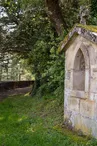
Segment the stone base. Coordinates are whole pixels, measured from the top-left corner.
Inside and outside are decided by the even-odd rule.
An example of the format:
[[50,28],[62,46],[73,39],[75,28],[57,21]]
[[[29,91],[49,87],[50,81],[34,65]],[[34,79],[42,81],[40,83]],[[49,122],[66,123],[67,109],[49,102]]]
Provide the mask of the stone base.
[[70,126],[70,129],[75,129],[77,131],[82,131],[84,135],[89,135],[90,137],[90,135],[96,138],[97,138],[97,115],[96,117],[97,106],[95,102],[87,99],[85,99],[79,98],[81,99],[74,97],[70,97],[68,98],[67,107],[65,107],[64,112],[64,116],[65,124],[66,122],[69,128]]

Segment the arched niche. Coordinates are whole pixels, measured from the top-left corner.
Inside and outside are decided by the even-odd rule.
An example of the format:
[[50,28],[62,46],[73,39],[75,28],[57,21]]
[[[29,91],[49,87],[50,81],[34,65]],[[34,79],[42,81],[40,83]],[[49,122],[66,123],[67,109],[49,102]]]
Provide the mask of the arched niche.
[[73,71],[73,90],[76,90],[85,91],[85,59],[83,54],[81,50],[82,49],[79,49],[75,57]]
[[73,73],[72,71],[72,90],[78,93],[78,91],[84,91],[84,93],[89,93],[89,80],[90,70],[89,72],[90,68],[90,62],[89,53],[87,47],[88,49],[88,46],[82,43],[78,48],[77,46],[73,55],[72,66],[73,71],[72,69]]

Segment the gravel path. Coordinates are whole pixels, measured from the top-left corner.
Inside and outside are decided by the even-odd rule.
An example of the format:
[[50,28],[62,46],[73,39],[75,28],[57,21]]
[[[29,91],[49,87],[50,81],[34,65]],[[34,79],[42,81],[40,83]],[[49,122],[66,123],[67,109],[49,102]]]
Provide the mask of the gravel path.
[[0,101],[1,101],[9,96],[20,95],[21,94],[25,94],[31,91],[31,87],[26,87],[24,88],[19,88],[12,90],[11,90],[0,92]]

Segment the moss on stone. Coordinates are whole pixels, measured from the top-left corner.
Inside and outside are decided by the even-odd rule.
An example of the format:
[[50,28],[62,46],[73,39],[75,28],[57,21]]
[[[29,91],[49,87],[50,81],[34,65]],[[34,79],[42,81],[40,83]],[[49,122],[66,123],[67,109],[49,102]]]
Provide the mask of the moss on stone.
[[85,29],[89,31],[97,33],[97,26],[92,25],[88,25],[76,24],[76,27],[80,27]]
[[[85,30],[89,30],[88,31],[97,33],[97,26],[91,25],[85,25],[79,24],[75,24],[74,26],[65,37],[64,39],[60,44],[58,48],[58,52],[59,54],[62,50],[63,52],[63,49],[68,42],[71,38],[73,36],[70,36],[70,32],[71,32],[75,29],[73,28],[78,28],[76,27],[80,28],[84,28]],[[77,33],[76,31],[75,33]]]

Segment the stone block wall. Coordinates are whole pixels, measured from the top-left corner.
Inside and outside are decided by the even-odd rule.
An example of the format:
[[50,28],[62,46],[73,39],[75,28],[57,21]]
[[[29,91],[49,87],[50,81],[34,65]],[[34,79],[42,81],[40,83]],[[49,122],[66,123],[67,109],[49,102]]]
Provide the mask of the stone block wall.
[[[91,135],[97,138],[97,45],[87,40],[81,36],[80,35],[75,38],[75,39],[68,47],[66,54],[65,65],[65,83],[64,109],[64,119],[69,121],[68,122],[77,130],[81,130],[84,134],[89,135]],[[77,78],[75,73],[79,72],[79,76],[77,73]],[[82,70],[85,73],[81,75]],[[79,50],[83,52],[82,53],[78,52]],[[83,53],[83,56],[79,56],[82,55]],[[76,59],[76,63],[75,61]],[[85,66],[84,64],[85,62]],[[84,83],[83,81],[84,79]]]

